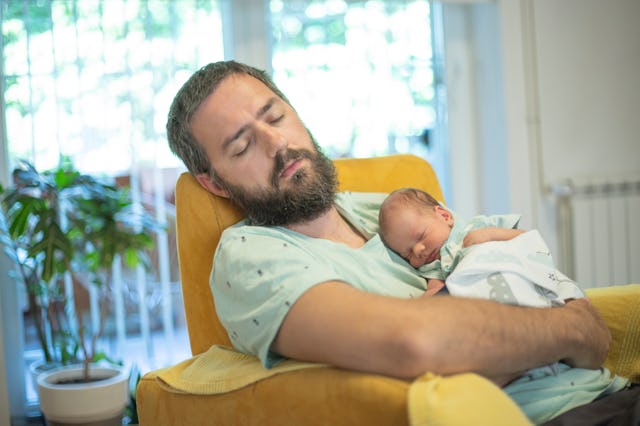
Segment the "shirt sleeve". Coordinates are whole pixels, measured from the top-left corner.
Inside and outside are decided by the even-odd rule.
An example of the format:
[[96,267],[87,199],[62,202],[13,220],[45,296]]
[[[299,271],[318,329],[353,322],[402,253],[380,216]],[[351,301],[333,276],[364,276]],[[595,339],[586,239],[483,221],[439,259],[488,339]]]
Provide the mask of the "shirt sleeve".
[[224,233],[215,254],[210,283],[217,311],[223,325],[226,329],[235,348],[246,353],[257,355],[267,369],[283,358],[269,349],[282,323],[290,308],[305,291],[317,284],[337,279],[331,267],[315,257],[292,239],[286,238],[286,233],[279,232],[275,229],[245,226],[228,228]]
[[509,229],[517,229],[521,216],[517,214],[507,214],[503,215],[477,216],[481,223],[484,223],[483,227],[495,227]]

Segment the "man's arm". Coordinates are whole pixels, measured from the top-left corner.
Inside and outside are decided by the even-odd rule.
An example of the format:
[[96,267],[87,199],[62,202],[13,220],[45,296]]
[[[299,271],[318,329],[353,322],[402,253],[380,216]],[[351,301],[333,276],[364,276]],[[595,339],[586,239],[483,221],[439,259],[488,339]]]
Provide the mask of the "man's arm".
[[562,359],[577,367],[598,368],[604,360],[610,343],[610,335],[605,323],[586,299],[577,300],[557,308],[533,308],[512,306],[484,300],[453,297],[404,299],[381,296],[363,292],[341,282],[327,282],[311,288],[294,304],[284,321],[272,346],[274,351],[284,356],[301,360],[328,363],[339,367],[381,374],[404,379],[412,379],[428,371],[444,375],[466,372],[475,372],[496,381],[518,374],[522,371]]

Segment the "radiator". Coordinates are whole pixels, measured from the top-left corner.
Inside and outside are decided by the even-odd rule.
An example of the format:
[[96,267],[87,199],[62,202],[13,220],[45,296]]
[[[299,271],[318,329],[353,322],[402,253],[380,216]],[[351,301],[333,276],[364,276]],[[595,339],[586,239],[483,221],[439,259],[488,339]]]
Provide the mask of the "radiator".
[[551,191],[555,198],[560,268],[584,288],[591,288],[640,282],[640,178],[594,182],[581,182],[569,181],[551,185]]

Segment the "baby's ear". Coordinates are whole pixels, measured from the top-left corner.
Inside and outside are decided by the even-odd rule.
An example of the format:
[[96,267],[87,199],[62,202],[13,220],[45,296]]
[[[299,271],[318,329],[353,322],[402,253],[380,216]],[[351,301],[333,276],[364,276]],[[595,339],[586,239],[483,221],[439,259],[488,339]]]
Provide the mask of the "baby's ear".
[[442,206],[439,205],[435,207],[435,209],[436,213],[442,217],[449,226],[453,226],[453,217],[450,211]]

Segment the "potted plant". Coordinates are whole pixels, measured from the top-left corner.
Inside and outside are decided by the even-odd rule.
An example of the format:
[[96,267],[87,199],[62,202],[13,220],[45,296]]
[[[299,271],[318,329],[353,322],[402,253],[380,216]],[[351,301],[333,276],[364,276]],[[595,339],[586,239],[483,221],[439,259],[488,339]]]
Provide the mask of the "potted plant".
[[[134,208],[127,190],[77,171],[69,159],[63,157],[59,167],[51,171],[39,172],[28,162],[22,161],[13,172],[13,187],[7,190],[0,189],[0,236],[10,259],[17,265],[15,277],[26,286],[28,305],[42,350],[44,364],[57,368],[38,377],[41,410],[46,417],[56,421],[75,421],[75,414],[62,415],[57,412],[65,404],[58,401],[50,403],[48,391],[62,386],[54,382],[62,377],[68,381],[90,383],[94,380],[101,379],[121,394],[121,411],[127,403],[127,376],[119,369],[112,366],[92,366],[95,361],[108,358],[98,350],[99,339],[102,334],[109,307],[112,266],[115,260],[121,258],[129,268],[141,264],[148,265],[146,250],[154,244],[150,234],[157,230],[157,224],[149,215]],[[94,286],[99,293],[100,306],[99,325],[93,329],[87,326],[86,314],[77,303],[74,290],[83,286]],[[85,410],[87,403],[78,401],[89,393],[85,389],[77,392],[70,406]],[[76,365],[81,362],[80,373],[59,370],[62,365]]]

